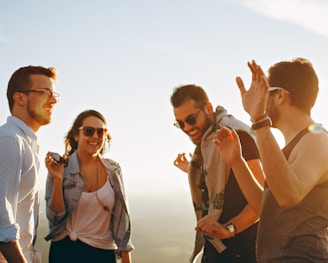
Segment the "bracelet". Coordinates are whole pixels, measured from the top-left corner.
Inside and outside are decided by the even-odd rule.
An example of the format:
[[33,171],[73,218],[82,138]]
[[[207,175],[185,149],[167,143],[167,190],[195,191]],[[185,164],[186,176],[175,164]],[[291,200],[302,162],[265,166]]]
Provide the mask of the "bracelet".
[[251,119],[249,120],[253,123],[254,123],[258,122],[262,120],[264,120],[268,117],[266,113],[264,113],[261,117],[255,120]]
[[254,130],[269,126],[270,127],[272,126],[272,122],[269,116],[266,116],[266,119],[256,122],[253,123],[251,127]]

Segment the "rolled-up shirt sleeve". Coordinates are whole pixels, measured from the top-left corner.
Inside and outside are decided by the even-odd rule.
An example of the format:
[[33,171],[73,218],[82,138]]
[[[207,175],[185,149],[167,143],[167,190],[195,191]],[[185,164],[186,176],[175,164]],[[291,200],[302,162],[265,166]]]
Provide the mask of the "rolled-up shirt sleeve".
[[19,184],[21,177],[21,171],[22,163],[21,152],[22,150],[17,139],[9,136],[5,136],[0,138],[0,242],[8,242],[19,239],[19,226],[16,221],[16,214],[18,201],[19,189]]
[[66,214],[66,207],[65,210],[59,213],[53,211],[50,207],[51,199],[53,192],[53,186],[54,182],[52,177],[51,177],[49,173],[47,176],[46,187],[45,199],[46,201],[46,215],[50,223],[54,224],[55,225],[62,223],[62,221],[64,218]]

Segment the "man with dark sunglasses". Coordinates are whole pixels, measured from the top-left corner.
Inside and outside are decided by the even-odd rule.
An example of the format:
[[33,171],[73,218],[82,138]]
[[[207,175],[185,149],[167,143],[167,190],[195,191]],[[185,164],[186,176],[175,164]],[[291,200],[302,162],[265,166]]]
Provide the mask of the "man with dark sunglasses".
[[[204,246],[202,262],[207,263],[222,262],[227,263],[238,262],[249,263],[256,262],[255,255],[255,247],[258,216],[248,204],[237,183],[232,170],[220,157],[213,140],[215,131],[223,127],[237,129],[242,141],[243,156],[252,168],[253,172],[260,184],[264,181],[262,174],[257,148],[254,140],[250,134],[251,131],[249,127],[229,114],[221,105],[214,111],[206,93],[201,87],[194,85],[184,85],[176,88],[171,97],[171,101],[175,117],[174,125],[182,130],[192,141],[196,147],[191,161],[188,166],[189,181],[192,198],[197,220],[207,217],[211,224],[217,224],[219,229],[215,234],[218,238],[213,238],[213,233],[209,232],[202,233],[197,231],[194,250],[189,261],[193,262]],[[180,155],[173,163],[179,168],[185,171],[179,164],[185,161],[184,155]]]
[[9,80],[7,94],[11,116],[7,117],[7,123],[0,127],[0,262],[30,263],[35,262],[41,262],[40,253],[36,251],[34,247],[39,219],[39,197],[38,186],[39,166],[37,138],[36,133],[41,126],[49,124],[51,120],[52,111],[54,106],[58,101],[59,95],[54,90],[54,85],[56,78],[56,72],[54,68],[46,68],[39,66],[27,66],[16,70]]

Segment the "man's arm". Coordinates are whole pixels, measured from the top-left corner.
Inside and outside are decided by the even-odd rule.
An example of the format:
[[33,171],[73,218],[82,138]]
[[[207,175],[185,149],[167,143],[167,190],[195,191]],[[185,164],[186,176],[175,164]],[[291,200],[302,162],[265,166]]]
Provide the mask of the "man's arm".
[[235,217],[231,219],[226,223],[232,223],[235,228],[236,233],[230,233],[224,225],[217,222],[213,216],[208,215],[199,220],[195,229],[197,231],[206,233],[207,235],[221,239],[225,239],[233,237],[234,235],[244,231],[258,221],[258,216],[251,207],[250,205],[246,205],[244,209]]
[[286,208],[295,206],[318,184],[328,179],[328,136],[326,133],[316,134],[309,133],[304,136],[294,149],[290,156],[288,162],[285,158],[269,128],[265,127],[257,130],[257,138],[260,154],[262,158],[263,168],[265,172],[268,184],[279,205]]
[[[292,207],[296,205],[318,184],[328,179],[328,136],[325,132],[318,134],[309,133],[304,136],[295,148],[287,161],[273,135],[269,126],[256,129],[257,142],[264,170],[269,187],[281,207]],[[243,82],[238,76],[236,80],[241,94],[244,109],[254,121],[262,117],[265,112],[269,85],[265,76],[260,66],[254,61],[247,63],[252,73],[252,80],[250,88],[246,90]],[[288,144],[291,138],[286,138],[286,130],[285,138]],[[297,136],[295,134],[290,134],[291,137]],[[312,120],[308,117],[308,122]]]
[[9,263],[27,263],[19,246],[17,241],[13,241],[11,242],[6,243],[4,242],[0,242],[0,250],[1,252],[8,262]]
[[[257,191],[255,191],[254,204],[245,206],[243,210],[236,216],[228,221],[234,225],[237,233],[240,233],[258,221],[262,194],[262,189],[264,182],[264,176],[258,156],[257,149],[254,140],[246,132],[242,132],[243,144],[245,157],[251,159],[246,162],[242,156],[241,144],[237,134],[234,130],[235,137],[233,139],[231,131],[227,128],[223,128],[215,133],[214,141],[217,145],[222,143],[221,149],[219,151],[222,159],[233,168],[233,170],[238,183],[242,183],[237,179],[239,178],[252,185],[256,187]],[[213,217],[210,216],[206,216],[199,221],[196,228],[196,231],[204,232],[209,235],[222,239],[231,237],[231,233],[222,225],[215,221]],[[247,189],[241,184],[240,187],[247,201],[249,196],[243,192],[247,191]],[[240,163],[233,163],[230,159],[240,160]],[[218,139],[221,130],[223,130],[223,134],[220,138],[222,142]],[[233,164],[236,166],[234,171],[234,166],[231,166]],[[226,136],[230,134],[230,138]]]
[[[262,188],[264,184],[264,176],[261,165],[259,159],[254,159],[247,161],[245,165],[239,167],[243,169],[234,169],[232,168],[236,179],[239,185],[238,177],[240,179],[247,178],[247,180],[251,179],[251,185],[256,186],[256,190],[254,194],[254,199],[253,203],[246,205],[244,209],[235,217],[229,220],[229,224],[230,223],[234,224],[237,233],[242,232],[252,225],[257,222],[259,218],[261,202],[262,194]],[[241,186],[240,187],[247,201],[248,201]]]
[[234,173],[236,179],[240,188],[248,202],[257,214],[258,216],[260,213],[261,202],[264,182],[264,175],[261,164],[258,159],[248,160],[250,161],[246,162],[242,155],[241,150],[241,144],[237,132],[224,127],[217,131],[214,137],[214,141],[222,159],[228,164],[230,165]]
[[20,148],[17,140],[9,136],[7,137],[1,137],[0,142],[0,215],[0,250],[6,258],[8,262],[26,262],[22,252],[17,241],[19,229],[15,221],[16,220],[15,216],[17,207],[19,187],[19,180],[21,165]]
[[124,263],[130,263],[132,262],[131,257],[131,253],[126,251],[122,251],[121,254],[121,262]]

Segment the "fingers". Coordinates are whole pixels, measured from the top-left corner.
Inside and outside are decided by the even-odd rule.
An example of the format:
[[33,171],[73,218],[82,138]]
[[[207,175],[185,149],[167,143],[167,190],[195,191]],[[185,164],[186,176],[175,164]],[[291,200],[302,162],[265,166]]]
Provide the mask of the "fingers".
[[236,77],[236,82],[238,87],[241,94],[245,93],[246,91],[244,84],[241,78],[240,77]]
[[252,73],[252,81],[260,81],[262,77],[264,74],[260,66],[253,60],[251,61],[253,62],[248,62],[248,66]]
[[231,136],[231,130],[228,128],[224,127],[220,129],[215,133],[213,142],[218,146],[221,143],[227,138]]
[[186,155],[185,153],[181,153],[180,155],[179,153],[177,157],[174,161],[174,165],[177,166],[181,163],[186,162],[188,162],[188,158],[187,160]]
[[200,220],[195,228],[196,231],[198,232],[202,232],[209,236],[220,238],[224,238],[225,236],[225,231],[224,227],[220,224],[214,219],[207,216]]
[[238,141],[236,140],[239,140],[239,137],[236,131],[237,130],[232,130],[231,135],[232,133],[232,138],[233,136],[234,140]]
[[50,165],[53,161],[52,154],[53,153],[49,152],[46,154],[45,161],[46,166]]
[[257,73],[256,66],[257,66],[254,60],[251,61],[253,62],[248,62],[247,64],[252,73],[252,81],[256,81]]
[[183,154],[178,154],[177,158],[174,160],[174,165],[178,165],[181,160],[185,154],[186,153],[181,153]]
[[45,162],[46,166],[54,164],[64,164],[66,166],[68,164],[68,160],[65,158],[61,157],[58,153],[48,152],[46,155]]

